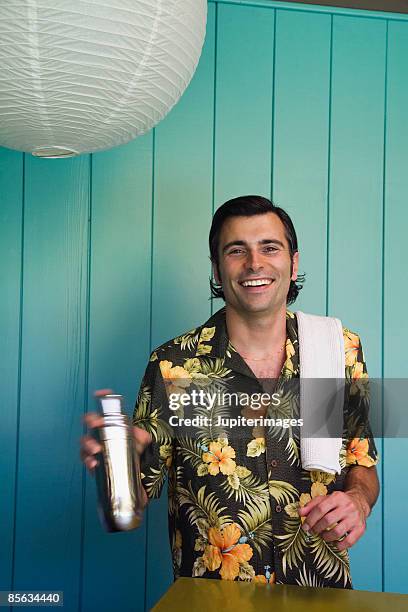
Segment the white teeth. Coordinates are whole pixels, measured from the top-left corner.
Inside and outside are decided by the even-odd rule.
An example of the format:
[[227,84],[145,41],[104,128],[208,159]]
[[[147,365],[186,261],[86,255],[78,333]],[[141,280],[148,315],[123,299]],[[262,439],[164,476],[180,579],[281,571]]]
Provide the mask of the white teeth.
[[246,287],[251,286],[256,286],[269,285],[273,282],[272,281],[271,279],[256,279],[258,280],[244,281],[242,282],[242,286]]

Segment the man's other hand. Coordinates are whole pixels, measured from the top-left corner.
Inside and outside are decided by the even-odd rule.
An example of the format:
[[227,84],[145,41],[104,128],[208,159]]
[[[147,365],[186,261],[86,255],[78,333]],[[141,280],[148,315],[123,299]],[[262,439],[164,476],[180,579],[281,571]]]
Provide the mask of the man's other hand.
[[320,534],[323,539],[328,542],[336,542],[338,550],[343,550],[352,546],[359,540],[366,530],[366,519],[370,512],[370,508],[364,497],[358,490],[351,489],[346,492],[336,491],[328,495],[315,497],[303,507],[299,509],[299,516],[306,517],[302,527],[305,531],[315,534]]

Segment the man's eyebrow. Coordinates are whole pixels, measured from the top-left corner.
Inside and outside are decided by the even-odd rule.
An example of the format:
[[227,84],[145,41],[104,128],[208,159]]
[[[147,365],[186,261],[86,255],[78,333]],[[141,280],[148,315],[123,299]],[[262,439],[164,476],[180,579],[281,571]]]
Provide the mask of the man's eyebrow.
[[[263,239],[259,241],[258,240],[258,244],[264,245],[269,244],[274,244],[280,246],[280,247],[285,248],[285,246],[280,240],[276,239]],[[246,246],[247,242],[243,240],[235,240],[227,243],[223,248],[223,252],[224,252],[229,248],[233,246]]]

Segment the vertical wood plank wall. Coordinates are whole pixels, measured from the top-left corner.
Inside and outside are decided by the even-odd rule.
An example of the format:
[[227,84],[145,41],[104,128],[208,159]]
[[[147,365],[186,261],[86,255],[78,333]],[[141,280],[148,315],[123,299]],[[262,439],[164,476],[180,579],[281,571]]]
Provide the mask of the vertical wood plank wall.
[[[40,160],[0,148],[0,380],[2,384],[0,442],[0,589],[64,590],[67,611],[149,610],[171,583],[171,562],[167,536],[166,493],[149,507],[143,527],[132,534],[105,534],[95,511],[95,485],[79,463],[78,440],[82,433],[81,414],[93,408],[92,390],[108,386],[126,395],[130,414],[150,350],[167,339],[204,321],[219,304],[210,304],[208,281],[210,273],[207,238],[213,210],[228,198],[249,192],[269,196],[292,215],[300,242],[301,267],[308,279],[295,308],[337,316],[361,335],[371,377],[408,377],[408,369],[400,348],[408,339],[408,329],[404,319],[406,261],[408,136],[408,19],[402,16],[262,1],[242,2],[210,0],[206,41],[197,72],[183,98],[153,132],[117,149],[72,160]],[[408,448],[407,440],[376,439],[382,459],[379,470],[383,490],[362,541],[351,552],[354,587],[367,590],[407,592],[403,552],[408,540],[404,527],[408,506],[404,461]]]

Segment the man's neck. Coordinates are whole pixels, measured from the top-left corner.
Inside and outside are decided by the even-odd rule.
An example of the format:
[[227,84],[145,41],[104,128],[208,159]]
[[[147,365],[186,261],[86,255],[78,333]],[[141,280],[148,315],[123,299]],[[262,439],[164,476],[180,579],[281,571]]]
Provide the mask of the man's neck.
[[249,315],[240,313],[226,305],[226,322],[229,338],[233,346],[242,355],[248,355],[257,359],[261,359],[277,352],[282,349],[286,339],[286,305],[283,305],[281,309],[272,313],[256,313]]

